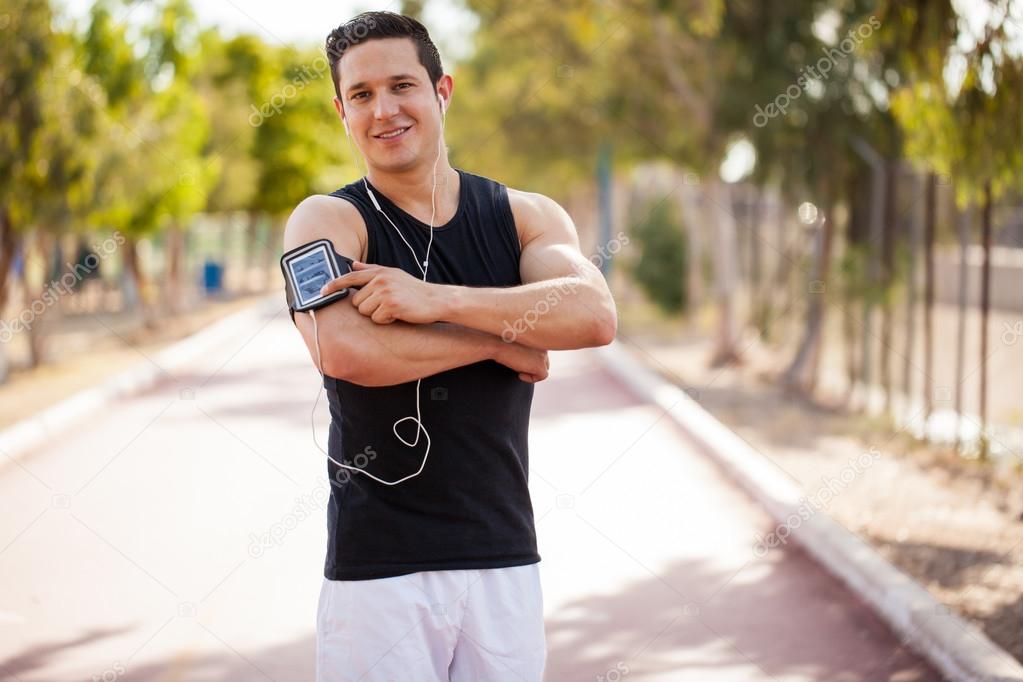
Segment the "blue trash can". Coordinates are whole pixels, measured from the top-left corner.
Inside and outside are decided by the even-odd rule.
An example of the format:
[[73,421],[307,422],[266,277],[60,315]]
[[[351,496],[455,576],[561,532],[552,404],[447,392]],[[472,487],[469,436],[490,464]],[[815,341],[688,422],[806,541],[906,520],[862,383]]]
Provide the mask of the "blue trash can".
[[207,295],[215,295],[223,292],[223,273],[224,269],[222,264],[211,260],[204,261],[203,272],[203,287]]

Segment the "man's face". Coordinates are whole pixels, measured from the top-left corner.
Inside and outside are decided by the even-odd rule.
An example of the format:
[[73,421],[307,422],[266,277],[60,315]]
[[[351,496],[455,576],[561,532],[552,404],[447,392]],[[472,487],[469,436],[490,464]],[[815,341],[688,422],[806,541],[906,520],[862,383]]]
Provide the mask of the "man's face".
[[[347,121],[351,136],[370,165],[391,172],[407,170],[423,163],[433,164],[439,149],[441,126],[440,104],[425,67],[419,62],[413,40],[405,38],[375,39],[348,49],[338,65],[341,99],[334,98],[337,110]],[[447,102],[451,91],[451,78],[445,74],[437,86]]]

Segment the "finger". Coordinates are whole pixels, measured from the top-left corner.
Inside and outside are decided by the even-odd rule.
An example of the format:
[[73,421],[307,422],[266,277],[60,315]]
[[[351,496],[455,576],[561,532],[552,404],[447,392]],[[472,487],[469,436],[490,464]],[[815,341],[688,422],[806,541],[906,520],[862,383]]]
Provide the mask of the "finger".
[[378,264],[372,264],[361,262],[362,261],[352,260],[352,270],[364,270],[385,267]]
[[362,270],[360,271],[352,271],[330,281],[321,288],[321,295],[327,295],[348,287],[364,285],[370,281],[376,274],[375,270]]
[[371,294],[357,305],[359,313],[370,318],[379,306],[381,301],[380,296],[375,292],[371,292]]
[[372,321],[378,324],[389,324],[395,321],[395,318],[391,315],[385,312],[382,307],[377,307],[371,317]]
[[354,291],[349,297],[352,304],[357,307],[371,295],[375,292],[376,288],[372,282],[371,282]]

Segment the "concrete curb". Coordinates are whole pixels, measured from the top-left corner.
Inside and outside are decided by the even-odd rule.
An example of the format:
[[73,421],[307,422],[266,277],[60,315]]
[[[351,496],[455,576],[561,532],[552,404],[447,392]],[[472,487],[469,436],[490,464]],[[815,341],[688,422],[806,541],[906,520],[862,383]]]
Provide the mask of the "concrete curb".
[[152,362],[144,361],[98,385],[81,391],[28,418],[22,420],[0,431],[0,453],[7,455],[8,462],[0,461],[0,470],[12,465],[50,438],[117,400],[141,393],[167,378],[173,378],[170,372],[214,345],[229,338],[238,327],[253,324],[260,317],[282,310],[279,295],[273,294],[164,349],[153,357]]
[[936,669],[952,682],[1023,682],[1023,666],[971,624],[950,611],[919,584],[892,565],[863,540],[819,510],[806,520],[799,516],[802,494],[798,486],[765,457],[716,419],[681,389],[665,380],[635,359],[620,341],[598,349],[608,368],[627,385],[659,406],[781,525],[795,513],[801,524],[791,532],[791,537],[878,613],[901,639],[927,658]]

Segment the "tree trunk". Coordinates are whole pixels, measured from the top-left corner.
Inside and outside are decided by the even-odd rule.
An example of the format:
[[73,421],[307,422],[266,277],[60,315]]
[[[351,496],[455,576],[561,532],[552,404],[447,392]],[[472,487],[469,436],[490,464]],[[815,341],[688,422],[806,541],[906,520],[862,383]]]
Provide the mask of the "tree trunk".
[[989,441],[987,433],[988,417],[987,413],[988,325],[990,302],[990,281],[992,229],[992,198],[991,181],[988,180],[984,188],[984,201],[982,221],[982,238],[983,260],[981,279],[981,323],[980,376],[979,414],[981,428],[979,456],[982,461],[987,459],[989,451]]
[[[924,314],[924,425],[928,425],[933,409],[933,316],[935,293],[935,255],[936,223],[936,200],[937,176],[933,172],[928,175],[927,183],[924,230],[925,268]],[[960,273],[963,279],[960,283],[961,291],[965,278],[965,273]],[[965,260],[965,250],[962,256]],[[960,305],[965,303],[961,300]]]
[[707,224],[713,227],[715,248],[713,253],[715,288],[715,294],[718,306],[718,331],[715,349],[709,363],[712,368],[735,363],[740,360],[737,347],[738,335],[735,305],[737,250],[736,230],[731,203],[731,192],[727,185],[715,177],[706,184],[707,191],[705,208],[707,217]]
[[[915,352],[915,340],[917,296],[917,261],[921,245],[923,216],[914,201],[909,232],[909,256],[907,260],[906,285],[905,338],[905,348],[903,360],[902,387],[905,406],[904,413],[906,417],[912,416],[910,412],[913,393],[911,370],[913,366],[911,359]],[[916,197],[925,186],[924,177],[918,173],[913,173],[913,192]],[[925,373],[930,373],[930,368],[925,366]],[[929,194],[929,182],[926,186]]]
[[0,208],[0,316],[5,309],[9,294],[8,278],[13,263],[14,255],[21,240],[16,236],[9,212],[6,208]]
[[183,311],[182,298],[183,294],[182,289],[183,234],[177,225],[172,225],[166,234],[167,256],[165,299],[165,308],[169,314],[176,315]]
[[[792,230],[791,226],[793,222],[780,202],[776,214],[776,239],[777,247],[773,258],[775,262],[774,267],[773,283],[770,289],[772,294],[769,315],[769,338],[785,337],[784,324],[781,331],[773,324],[795,306],[794,288],[800,285],[792,282],[793,272],[798,269],[792,267],[791,263],[800,257],[798,246],[798,238],[792,239],[789,234]],[[780,291],[783,297],[778,305],[774,305],[775,292]]]
[[860,365],[862,386],[864,391],[865,405],[869,410],[874,378],[871,352],[874,336],[871,330],[873,323],[874,295],[873,288],[877,286],[880,279],[880,265],[877,247],[883,238],[886,186],[884,161],[871,147],[861,140],[854,139],[853,144],[855,151],[869,164],[871,175],[871,185],[869,203],[869,234],[865,242],[864,256],[866,260],[866,271],[867,279],[863,307],[862,359]]
[[138,252],[136,238],[132,237],[126,240],[124,247],[125,278],[123,284],[125,310],[132,312],[140,312],[145,326],[151,328],[155,326],[155,321],[150,306],[146,300],[147,284]]
[[[246,227],[247,236],[245,269],[243,289],[247,294],[258,288],[258,282],[267,279],[264,269],[265,262],[263,257],[266,251],[271,250],[268,245],[259,240],[259,213],[249,211]],[[254,280],[253,274],[257,268],[259,269]]]
[[824,206],[821,211],[816,227],[814,279],[808,283],[809,301],[803,336],[795,356],[783,375],[782,381],[784,388],[810,395],[816,386],[818,359],[820,354],[826,315],[826,286],[830,273],[830,255],[834,232],[834,228],[830,206]]
[[8,210],[4,207],[0,207],[0,384],[5,383],[9,376],[9,360],[6,354],[7,342],[14,332],[7,328],[7,321],[3,316],[6,310],[6,304],[10,295],[10,274],[14,260],[14,256],[21,244],[21,238],[16,235]]
[[955,441],[955,451],[959,452],[961,444],[962,412],[966,332],[966,318],[968,294],[968,256],[971,222],[971,209],[968,205],[959,213],[957,228],[958,232],[960,261],[959,268],[956,362],[955,379],[955,406],[956,418]]
[[701,218],[700,203],[701,199],[699,189],[682,179],[682,185],[676,194],[676,198],[679,214],[682,218],[687,239],[687,245],[688,260],[686,289],[687,293],[687,310],[698,312],[704,300],[703,259],[703,236],[701,232],[705,219]]
[[761,287],[762,273],[761,228],[763,221],[763,208],[765,204],[762,193],[755,187],[751,187],[751,197],[750,240],[749,288],[750,326],[758,330],[761,339],[766,339],[767,335],[764,307],[765,294]]
[[53,261],[51,245],[56,238],[50,233],[38,231],[34,237],[40,260],[44,264],[43,279],[38,288],[29,281],[27,268],[22,268],[21,277],[24,310],[31,311],[30,323],[26,329],[29,353],[28,368],[35,369],[43,364],[45,357],[45,326],[48,322],[47,316],[58,313],[57,308],[60,300],[52,297],[71,294],[56,289],[50,290],[50,296],[44,296],[44,292],[50,287],[50,277],[53,273]]
[[[853,311],[858,302],[857,291],[860,284],[854,278],[858,274],[855,268],[851,268],[846,274],[846,280],[842,289],[843,303],[842,325],[847,387],[844,402],[850,407],[858,385],[861,370],[858,360],[859,341],[857,320]],[[864,200],[866,174],[858,168],[850,176],[846,187],[847,219],[845,234],[845,247],[847,258],[854,258],[864,243],[866,224],[864,207],[869,207],[869,201]]]
[[886,179],[887,187],[885,209],[885,229],[881,247],[882,263],[882,276],[881,281],[884,291],[882,302],[880,365],[881,374],[880,379],[884,397],[884,412],[891,415],[892,401],[891,354],[893,319],[891,295],[893,290],[895,271],[894,263],[897,228],[897,161],[890,161],[887,165]]

